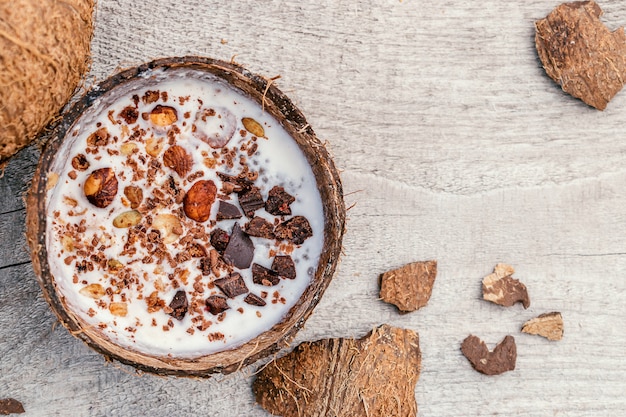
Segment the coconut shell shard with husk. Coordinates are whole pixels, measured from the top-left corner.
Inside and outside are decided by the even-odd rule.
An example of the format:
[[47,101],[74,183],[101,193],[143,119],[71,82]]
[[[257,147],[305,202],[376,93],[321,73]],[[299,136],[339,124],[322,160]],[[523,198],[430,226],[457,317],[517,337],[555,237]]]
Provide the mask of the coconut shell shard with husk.
[[[253,74],[236,64],[199,57],[183,57],[162,59],[123,71],[105,81],[87,94],[69,110],[52,129],[49,142],[43,152],[27,198],[27,233],[34,268],[43,290],[44,295],[61,322],[71,333],[108,358],[131,365],[140,370],[166,375],[207,377],[215,373],[230,373],[286,346],[303,324],[317,304],[331,280],[338,263],[345,220],[345,210],[340,179],[332,159],[301,113],[281,91],[266,78]],[[322,203],[323,227],[322,248],[317,267],[313,268],[304,292],[278,323],[252,339],[224,350],[198,355],[172,355],[151,353],[121,346],[94,326],[90,326],[66,304],[64,297],[60,295],[48,262],[49,256],[46,237],[47,230],[46,195],[58,176],[51,168],[60,166],[55,159],[65,140],[69,140],[74,124],[91,109],[94,103],[106,101],[108,91],[124,92],[123,97],[129,97],[135,81],[149,89],[155,73],[167,80],[168,74],[191,74],[202,73],[201,77],[215,78],[249,98],[277,121],[299,148],[311,169]],[[157,307],[172,309],[172,320],[181,320],[188,308],[182,294],[177,299]],[[232,274],[222,287],[228,297],[243,296],[244,286],[228,286],[239,283]],[[118,219],[117,229],[126,230],[142,219],[140,212],[127,211],[128,218]],[[130,204],[136,195],[120,185],[115,198],[128,198]],[[167,159],[175,169],[182,152],[173,152]],[[166,163],[165,167],[179,176],[187,175],[187,170],[180,170],[180,174]],[[192,221],[202,221],[201,217],[184,213]],[[122,317],[127,313],[123,308],[111,314]],[[256,297],[251,304],[258,306],[265,301]],[[163,226],[161,236],[165,239],[169,229]],[[120,117],[136,117],[129,113],[122,112]],[[221,307],[216,304],[207,304],[207,309]],[[157,215],[152,225],[155,229],[159,219]],[[136,199],[146,201],[146,194]],[[223,304],[229,301],[222,297],[219,301]],[[236,177],[228,177],[229,181],[237,181]],[[84,173],[93,173],[89,167]],[[228,314],[238,314],[231,309]],[[103,210],[110,210],[107,204]],[[150,305],[148,300],[141,303]],[[150,120],[151,113],[145,116]],[[98,205],[90,204],[99,210]]]
[[40,131],[61,109],[71,97],[89,67],[90,42],[93,30],[94,0],[68,0],[61,2],[49,0],[13,0],[0,2],[0,164],[32,141]]

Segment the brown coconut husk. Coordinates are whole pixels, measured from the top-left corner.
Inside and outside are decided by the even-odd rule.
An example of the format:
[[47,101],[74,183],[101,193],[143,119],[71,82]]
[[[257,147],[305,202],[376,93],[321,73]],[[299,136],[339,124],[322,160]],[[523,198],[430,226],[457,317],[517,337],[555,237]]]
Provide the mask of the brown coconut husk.
[[[52,134],[43,152],[27,198],[27,236],[34,268],[45,297],[63,325],[73,334],[110,360],[116,360],[135,367],[139,370],[164,375],[207,377],[214,373],[230,373],[287,346],[312,312],[331,280],[339,259],[345,223],[345,210],[341,181],[332,159],[307,122],[304,116],[282,92],[265,77],[253,74],[237,64],[200,57],[183,57],[162,59],[123,71],[105,81],[86,95],[69,110],[52,130]],[[55,178],[49,170],[59,148],[73,124],[94,101],[114,88],[121,88],[127,81],[143,76],[154,68],[177,68],[181,67],[209,72],[236,87],[253,99],[282,124],[302,150],[313,170],[324,205],[324,245],[316,273],[311,283],[295,306],[290,309],[285,318],[271,329],[237,348],[192,359],[184,359],[149,355],[119,347],[103,336],[98,330],[86,325],[81,319],[68,310],[56,290],[55,281],[49,269],[46,245],[46,222],[45,209],[47,188]]]
[[14,0],[0,2],[0,164],[35,139],[36,135],[64,106],[76,89],[89,67],[90,44],[93,32],[93,20],[94,0],[66,0],[62,2],[50,0]]

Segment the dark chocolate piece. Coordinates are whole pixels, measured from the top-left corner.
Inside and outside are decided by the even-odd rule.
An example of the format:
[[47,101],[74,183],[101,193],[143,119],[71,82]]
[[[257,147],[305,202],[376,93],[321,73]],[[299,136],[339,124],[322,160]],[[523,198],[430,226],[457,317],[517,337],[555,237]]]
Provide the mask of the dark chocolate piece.
[[253,217],[255,211],[263,207],[264,207],[264,201],[259,188],[255,186],[250,187],[238,193],[239,203],[247,217]]
[[247,293],[248,289],[242,276],[238,272],[233,272],[232,274],[226,277],[215,280],[214,283],[228,298],[233,298],[241,294]]
[[225,262],[238,268],[243,269],[250,267],[254,254],[254,245],[249,236],[242,231],[238,223],[235,223],[227,246],[223,254]]
[[253,283],[268,286],[272,286],[276,285],[280,282],[280,278],[277,272],[267,268],[255,263],[252,266]]
[[513,337],[508,335],[490,352],[488,348],[484,342],[474,335],[469,335],[462,343],[461,350],[464,356],[468,359],[475,370],[486,375],[497,375],[515,369],[517,353],[515,341]]
[[252,293],[250,293],[245,297],[244,301],[248,304],[261,307],[266,305],[266,301],[264,300],[260,297]]
[[238,192],[242,190],[251,188],[253,186],[253,182],[244,176],[240,175],[234,176],[219,172],[217,172],[218,177],[224,182],[232,184],[236,186],[236,190],[239,189]]
[[312,229],[307,219],[303,216],[296,216],[276,226],[274,232],[277,238],[288,241],[294,244],[302,244],[305,240],[313,235]]
[[212,230],[210,234],[210,240],[211,244],[215,249],[218,253],[223,254],[227,247],[229,243],[230,237],[227,232],[219,228],[215,228],[217,229]]
[[249,221],[244,227],[247,234],[251,236],[259,237],[269,239],[275,239],[274,231],[274,227],[272,223],[261,217],[256,216]]
[[170,314],[172,317],[178,320],[182,320],[185,316],[188,310],[188,301],[185,290],[177,291],[169,305],[169,307],[173,310]]
[[221,296],[217,295],[212,295],[206,299],[205,303],[208,309],[211,314],[216,315],[222,313],[230,308],[228,305],[226,297]]
[[202,258],[201,258],[198,266],[202,273],[202,275],[206,276],[210,274],[212,272],[212,268],[211,261],[209,257],[204,257]]
[[4,399],[0,399],[0,415],[18,414],[25,413],[23,406],[20,402],[12,398],[8,398]]
[[265,209],[268,213],[279,216],[282,215],[291,215],[291,211],[290,204],[294,202],[295,198],[284,190],[284,188],[279,186],[274,186],[269,192],[268,198],[265,204]]
[[237,219],[242,217],[240,210],[234,205],[224,201],[220,200],[219,203],[217,215],[216,217],[218,221],[222,220]]
[[294,262],[290,255],[279,255],[274,258],[271,269],[277,272],[280,277],[288,279],[296,279],[296,271]]

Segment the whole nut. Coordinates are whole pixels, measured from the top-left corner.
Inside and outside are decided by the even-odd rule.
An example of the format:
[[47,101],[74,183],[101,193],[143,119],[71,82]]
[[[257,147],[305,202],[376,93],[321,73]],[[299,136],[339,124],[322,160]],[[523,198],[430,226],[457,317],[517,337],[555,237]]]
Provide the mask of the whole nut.
[[149,117],[153,124],[159,127],[165,127],[173,124],[178,120],[177,115],[177,111],[172,107],[167,106],[157,105],[152,110]]
[[137,225],[141,220],[142,216],[139,212],[135,210],[130,210],[132,211],[127,211],[120,214],[114,218],[113,222],[113,226],[117,228],[128,228]]
[[185,213],[189,218],[198,222],[205,222],[210,216],[211,208],[212,204],[215,200],[217,188],[213,181],[209,180],[200,180],[193,184],[183,199],[183,208]]
[[84,184],[84,193],[90,203],[100,208],[105,208],[112,202],[116,195],[118,190],[118,182],[114,172],[111,168],[101,168],[92,172],[86,180]]
[[265,137],[265,134],[263,126],[253,118],[244,117],[241,121],[247,131],[258,137]]
[[193,160],[190,154],[182,147],[178,145],[173,145],[166,150],[163,156],[163,161],[165,166],[172,169],[183,179],[191,170],[193,164]]
[[124,189],[124,194],[130,203],[130,208],[134,209],[138,208],[141,203],[143,199],[143,193],[142,189],[136,186],[126,186]]

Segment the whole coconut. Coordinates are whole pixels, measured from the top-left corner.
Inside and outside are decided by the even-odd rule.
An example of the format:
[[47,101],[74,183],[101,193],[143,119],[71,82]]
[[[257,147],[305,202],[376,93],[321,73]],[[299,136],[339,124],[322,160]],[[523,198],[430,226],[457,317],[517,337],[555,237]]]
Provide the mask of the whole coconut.
[[90,43],[93,31],[93,18],[94,0],[12,0],[0,2],[0,164],[32,141],[40,130],[58,113],[74,92],[89,66]]

